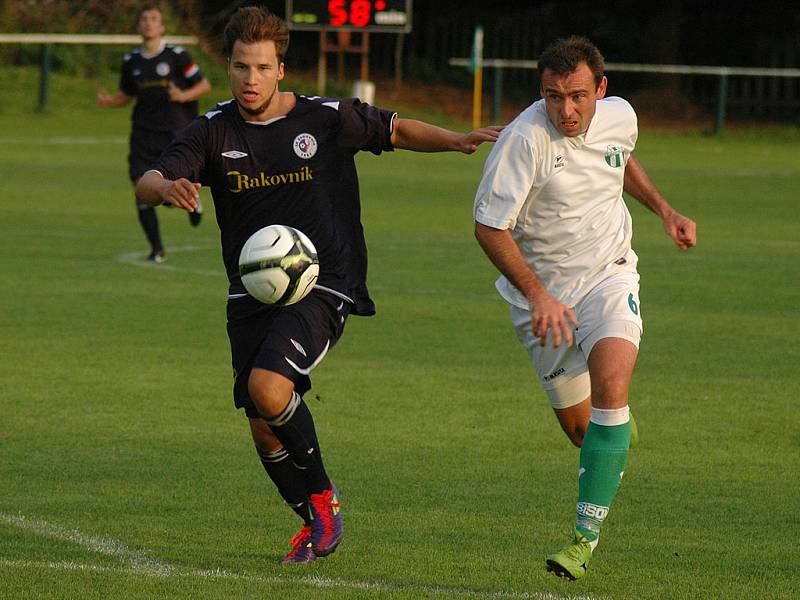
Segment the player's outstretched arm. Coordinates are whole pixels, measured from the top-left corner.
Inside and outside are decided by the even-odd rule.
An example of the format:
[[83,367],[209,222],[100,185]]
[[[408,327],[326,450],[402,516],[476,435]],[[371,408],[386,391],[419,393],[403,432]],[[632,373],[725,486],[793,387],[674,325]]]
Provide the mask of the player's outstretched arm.
[[554,348],[560,346],[562,339],[568,347],[573,345],[572,323],[577,325],[577,317],[571,309],[554,298],[546,289],[540,280],[530,268],[508,230],[502,230],[487,226],[476,221],[475,226],[475,235],[480,245],[491,261],[528,299],[532,316],[533,334],[540,338],[540,345],[544,346],[547,342],[549,329]]
[[674,241],[679,248],[684,250],[696,245],[696,225],[694,221],[674,210],[650,180],[641,164],[634,156],[630,156],[625,169],[624,180],[624,190],[660,217],[665,231]]
[[473,153],[482,142],[495,142],[503,127],[493,126],[477,129],[467,133],[460,133],[449,130],[419,120],[395,118],[391,138],[392,143],[395,148],[423,152],[457,151],[467,154]]
[[137,181],[135,191],[136,196],[139,201],[151,206],[155,206],[166,203],[181,208],[189,212],[194,212],[198,205],[200,184],[191,182],[184,178],[173,180],[166,179],[158,171],[148,171]]

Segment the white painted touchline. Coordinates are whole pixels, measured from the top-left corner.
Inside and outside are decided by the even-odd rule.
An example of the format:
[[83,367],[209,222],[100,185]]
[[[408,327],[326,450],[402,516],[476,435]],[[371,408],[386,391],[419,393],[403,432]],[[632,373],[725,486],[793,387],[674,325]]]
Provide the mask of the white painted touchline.
[[240,580],[271,584],[281,584],[294,583],[316,588],[323,588],[369,590],[380,592],[413,592],[465,598],[497,598],[543,600],[598,600],[588,596],[562,596],[544,592],[519,592],[499,590],[473,590],[466,588],[447,587],[408,583],[397,583],[386,581],[354,581],[311,574],[299,577],[291,575],[264,576],[234,573],[220,568],[199,570],[171,565],[130,549],[117,541],[85,534],[77,530],[39,520],[30,519],[24,516],[0,513],[0,521],[45,536],[72,542],[89,550],[114,557],[128,564],[126,568],[73,562],[16,560],[0,559],[0,566],[8,568],[45,568],[55,570],[67,570],[128,573],[152,577],[186,577]]
[[37,520],[33,520],[21,515],[11,515],[4,513],[0,513],[0,521],[44,536],[72,542],[89,550],[115,557],[129,564],[135,570],[145,571],[159,575],[169,574],[173,567],[136,551],[132,550],[113,540],[88,535],[76,530]]

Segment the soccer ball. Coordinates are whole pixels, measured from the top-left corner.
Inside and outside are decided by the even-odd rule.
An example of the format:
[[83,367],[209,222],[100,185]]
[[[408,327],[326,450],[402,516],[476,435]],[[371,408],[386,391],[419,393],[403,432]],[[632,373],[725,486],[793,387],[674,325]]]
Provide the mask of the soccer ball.
[[316,249],[308,237],[297,229],[283,225],[270,225],[255,232],[245,243],[239,256],[239,271],[243,285],[251,296],[264,303],[282,306],[296,303],[306,296],[314,286],[319,274],[319,265]]

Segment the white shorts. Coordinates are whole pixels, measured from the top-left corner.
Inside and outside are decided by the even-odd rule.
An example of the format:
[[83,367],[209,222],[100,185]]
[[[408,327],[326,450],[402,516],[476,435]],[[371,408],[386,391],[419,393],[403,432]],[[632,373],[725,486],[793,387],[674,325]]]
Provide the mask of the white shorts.
[[528,352],[540,381],[548,396],[552,407],[562,409],[578,404],[590,396],[591,390],[588,366],[588,358],[594,345],[601,339],[612,337],[628,340],[638,348],[643,329],[639,299],[639,275],[635,272],[624,272],[613,275],[594,288],[572,308],[576,315],[579,325],[573,328],[574,344],[569,348],[563,342],[558,348],[554,348],[549,334],[546,347],[540,346],[538,337],[533,335],[531,312],[511,305],[511,319],[519,340]]

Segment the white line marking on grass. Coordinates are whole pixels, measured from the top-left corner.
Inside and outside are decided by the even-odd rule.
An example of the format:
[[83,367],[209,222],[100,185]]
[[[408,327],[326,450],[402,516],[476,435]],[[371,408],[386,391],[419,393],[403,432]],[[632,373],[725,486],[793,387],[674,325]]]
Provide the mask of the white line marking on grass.
[[32,520],[22,515],[11,515],[4,513],[0,513],[0,521],[44,536],[72,542],[89,550],[115,557],[131,565],[135,570],[158,575],[168,575],[174,568],[141,553],[130,549],[115,541],[87,535],[79,531],[65,528],[61,526],[41,521]]
[[201,578],[236,580],[270,585],[281,584],[297,584],[320,589],[339,589],[366,590],[376,592],[389,592],[424,593],[437,595],[473,598],[487,598],[545,600],[600,600],[599,598],[588,596],[558,595],[547,592],[518,592],[498,590],[472,590],[465,588],[455,588],[374,581],[352,581],[315,575],[297,577],[289,576],[264,576],[233,573],[222,569],[200,570],[174,568],[166,573],[154,573],[126,567],[107,566],[88,563],[17,560],[0,559],[0,567],[30,569],[34,568],[70,571],[108,572],[123,574],[140,575],[160,577]]
[[359,589],[380,592],[396,592],[423,593],[447,596],[478,598],[502,598],[540,600],[598,600],[588,596],[561,596],[545,592],[518,592],[498,590],[471,590],[467,588],[458,588],[397,583],[375,581],[371,582],[348,581],[320,576],[307,576],[296,581],[318,588],[342,588]]
[[436,586],[408,583],[395,583],[387,581],[354,581],[311,574],[297,577],[289,575],[263,576],[231,572],[220,568],[202,570],[182,567],[163,562],[128,548],[119,542],[105,538],[87,535],[79,531],[43,521],[29,519],[25,516],[0,513],[0,522],[15,526],[43,536],[72,542],[89,550],[114,557],[124,562],[127,566],[116,567],[86,563],[0,559],[0,566],[11,568],[42,568],[61,570],[126,573],[151,577],[207,578],[249,581],[264,584],[299,584],[314,588],[366,590],[381,592],[395,592],[424,593],[445,596],[476,598],[497,598],[543,600],[597,600],[588,596],[562,596],[544,592],[519,592],[500,590],[475,590],[464,588]]
[[[128,252],[115,256],[116,260],[122,263],[145,268],[154,268],[168,271],[189,273],[206,276],[223,277],[227,276],[223,270],[198,269],[187,267],[181,267],[147,260],[147,254],[142,252]],[[217,248],[190,245],[183,246],[167,247],[168,255],[175,254],[212,250]]]
[[58,562],[52,561],[37,561],[0,559],[0,567],[31,569],[33,568],[38,569],[44,568],[56,570],[90,571],[97,572],[111,571],[124,572],[131,572],[131,569],[112,566],[106,566],[94,564],[85,564],[68,561],[62,561]]

